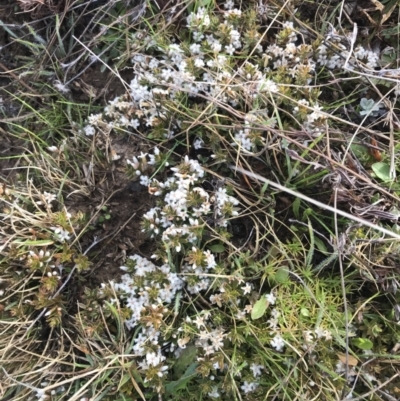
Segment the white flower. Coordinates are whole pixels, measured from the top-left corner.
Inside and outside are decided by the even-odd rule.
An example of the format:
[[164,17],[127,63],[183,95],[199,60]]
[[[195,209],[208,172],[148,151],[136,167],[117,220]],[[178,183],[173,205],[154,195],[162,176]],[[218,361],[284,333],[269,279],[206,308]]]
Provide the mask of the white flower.
[[251,363],[250,369],[252,370],[254,378],[255,377],[257,377],[261,375],[264,368],[264,366],[253,363],[252,365]]
[[275,93],[279,92],[279,88],[277,84],[271,80],[269,79],[265,80],[261,80],[258,84],[258,90],[260,91],[264,91],[272,93]]
[[195,42],[199,42],[204,39],[204,34],[200,32],[196,31],[195,30],[192,34],[193,35],[193,39]]
[[189,48],[192,53],[195,54],[199,54],[201,53],[201,49],[200,44],[194,43],[192,44],[191,44]]
[[320,327],[317,327],[314,331],[318,339],[325,337],[325,330]]
[[209,397],[214,398],[219,398],[220,396],[220,394],[218,392],[218,387],[216,386],[214,387],[212,387],[212,392],[209,392],[208,395]]
[[151,182],[148,176],[142,175],[140,177],[140,184],[144,186],[149,186],[150,182]]
[[193,146],[195,150],[201,149],[204,145],[204,141],[200,138],[196,138],[194,142],[193,141]]
[[225,9],[229,10],[233,9],[234,5],[234,2],[231,0],[229,0],[225,2],[224,7]]
[[64,84],[57,80],[56,80],[53,85],[58,91],[65,94],[70,92],[70,89]]
[[217,40],[214,40],[214,41],[211,46],[211,49],[216,53],[217,53],[221,52],[222,48],[222,44]]
[[53,206],[51,204],[52,201],[56,200],[56,195],[49,193],[45,191],[44,192],[42,196],[42,197],[44,200],[48,205],[49,207]]
[[319,119],[326,119],[327,117],[322,112],[321,114],[322,107],[317,104],[315,104],[312,109],[313,109],[313,111],[307,118],[309,123],[313,123],[315,121]]
[[129,125],[135,129],[137,129],[140,125],[140,123],[138,119],[131,119]]
[[244,381],[244,384],[240,387],[245,394],[252,392],[258,387],[258,383],[252,382],[250,382]]
[[226,53],[231,54],[229,55],[233,55],[233,54],[235,51],[235,47],[231,44],[225,46]]
[[283,339],[280,335],[281,334],[276,334],[274,338],[270,341],[271,346],[279,352],[281,352],[283,349],[285,345],[285,343]]
[[70,239],[70,235],[68,231],[65,230],[61,227],[53,227],[50,229],[52,229],[60,242],[66,241]]
[[93,126],[89,125],[86,125],[84,128],[85,135],[89,136],[93,136],[95,133],[96,132]]
[[203,59],[199,57],[197,57],[194,61],[194,63],[195,67],[200,68],[204,67],[205,64]]
[[205,318],[199,315],[197,315],[195,320],[194,321],[194,322],[196,325],[199,330],[201,328],[199,327],[205,326],[204,319]]
[[[230,33],[231,41],[236,48],[239,44],[239,48],[241,46],[239,42],[238,44],[240,37],[240,32],[234,29],[231,29]],[[233,9],[232,11],[234,11]]]
[[266,294],[265,296],[267,300],[270,303],[268,304],[274,305],[276,301],[276,298],[273,293],[269,293],[271,294]]
[[308,330],[309,331],[304,331],[304,333],[303,333],[306,344],[312,344],[314,341],[314,333],[312,331]]
[[205,257],[207,265],[206,268],[209,269],[213,269],[216,265],[216,263],[214,255],[208,250],[206,251],[203,252],[203,253]]
[[246,294],[250,294],[252,290],[252,285],[250,283],[246,283],[246,285],[240,288],[243,290],[243,294],[246,295]]

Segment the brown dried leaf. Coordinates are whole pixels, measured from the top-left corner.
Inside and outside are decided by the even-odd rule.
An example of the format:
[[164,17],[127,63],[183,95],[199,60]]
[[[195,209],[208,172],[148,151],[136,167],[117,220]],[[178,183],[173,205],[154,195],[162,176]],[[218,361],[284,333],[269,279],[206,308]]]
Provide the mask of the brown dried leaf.
[[348,355],[347,359],[346,356],[346,354],[338,353],[337,355],[340,361],[344,364],[348,363],[349,366],[357,366],[358,362],[358,360],[354,357],[352,355]]

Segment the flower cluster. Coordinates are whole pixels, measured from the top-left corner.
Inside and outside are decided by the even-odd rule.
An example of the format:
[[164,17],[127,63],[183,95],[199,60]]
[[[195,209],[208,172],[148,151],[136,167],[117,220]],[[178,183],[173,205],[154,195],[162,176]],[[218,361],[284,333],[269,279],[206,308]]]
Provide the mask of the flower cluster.
[[42,199],[37,202],[38,205],[45,205],[51,209],[53,205],[51,203],[57,199],[55,195],[51,193],[44,191],[44,192],[39,194],[39,195],[41,198]]
[[[296,81],[309,80],[308,73],[314,69],[313,65],[305,55],[307,48],[293,46],[296,36],[292,23],[285,23],[280,42],[288,44],[287,49],[276,46],[270,46],[264,51],[261,45],[257,46],[257,54],[241,65],[234,66],[229,60],[237,54],[247,55],[252,49],[250,45],[258,41],[261,36],[257,33],[242,35],[241,26],[244,17],[241,11],[228,4],[220,22],[215,22],[204,8],[200,7],[186,18],[192,41],[190,45],[183,43],[173,43],[162,46],[154,41],[145,43],[149,54],[137,54],[132,58],[136,74],[130,85],[129,93],[112,100],[102,113],[90,116],[88,123],[81,131],[87,135],[116,129],[148,131],[153,138],[171,138],[180,130],[182,123],[175,113],[167,109],[168,101],[179,102],[182,97],[188,95],[190,99],[197,100],[206,97],[237,107],[244,102],[248,103],[245,108],[258,110],[266,101],[260,102],[260,95],[267,99],[272,95],[277,95],[281,89],[275,80],[273,70],[291,65],[290,72]],[[243,129],[238,131],[234,140],[248,150],[265,143],[261,130],[254,130],[245,120]],[[261,124],[274,127],[275,119],[268,117],[270,113],[265,107],[259,120]],[[207,146],[210,142],[211,133],[206,133],[199,137]],[[152,49],[157,55],[151,55]],[[302,59],[305,64],[299,64]]]
[[[172,157],[170,166],[159,148],[136,156],[127,161],[129,172],[157,198],[156,205],[143,215],[142,229],[158,242],[154,263],[135,254],[122,269],[127,272],[113,286],[131,313],[125,324],[136,332],[132,350],[139,360],[138,364],[147,382],[158,389],[171,365],[171,359],[179,359],[187,347],[196,348],[195,360],[202,375],[216,377],[226,375],[235,340],[227,328],[233,316],[239,324],[257,327],[260,322],[249,323],[259,295],[255,283],[230,270],[229,264],[218,258],[212,244],[215,238],[229,238],[230,220],[237,217],[239,203],[223,180],[213,181],[199,160],[211,160],[217,164],[222,142],[234,145],[240,151],[254,152],[266,145],[270,133],[289,116],[277,115],[277,106],[287,110],[293,122],[315,136],[328,121],[318,97],[320,93],[311,87],[318,67],[323,65],[323,46],[315,53],[316,46],[305,43],[292,22],[283,21],[275,36],[264,38],[255,21],[252,29],[244,28],[252,15],[236,8],[233,1],[227,1],[219,14],[212,14],[202,7],[196,7],[186,20],[185,40],[169,42],[167,38],[150,40],[146,35],[134,35],[131,43],[135,75],[130,84],[128,93],[109,102],[103,113],[91,116],[82,132],[89,135],[116,130],[145,135],[151,139],[163,141],[186,131],[193,140],[193,149],[205,151],[206,157],[196,160],[186,155],[176,166]],[[262,322],[265,337],[259,340],[272,353],[285,353],[292,340],[282,326],[286,324],[277,305],[267,309]],[[246,349],[252,360],[235,377],[238,391],[245,394],[259,391],[264,365],[253,353],[253,349]],[[205,392],[211,399],[220,397],[226,390],[217,379]],[[317,331],[308,332],[308,341],[328,340],[330,334]],[[218,132],[198,123],[202,118],[221,128]],[[264,297],[268,305],[276,305],[275,292],[271,292]],[[193,298],[201,300],[202,310],[194,303]],[[226,252],[221,240],[219,252]],[[240,336],[249,335],[245,328]],[[187,307],[181,308],[182,297]]]
[[208,250],[202,250],[196,244],[201,240],[202,234],[207,225],[214,225],[216,229],[227,227],[229,219],[238,215],[238,200],[227,193],[227,188],[220,186],[210,195],[202,186],[205,173],[199,162],[185,157],[182,163],[170,169],[173,175],[162,183],[155,178],[143,182],[143,167],[147,168],[160,153],[156,147],[153,155],[142,155],[139,160],[135,158],[130,164],[133,168],[138,168],[136,175],[141,175],[141,183],[149,186],[149,192],[160,198],[159,205],[146,212],[143,217],[143,231],[149,233],[151,237],[160,237],[166,249],[186,255],[185,263],[180,267],[181,272],[190,274],[182,279],[188,283],[187,290],[191,293],[196,293],[208,289],[210,282],[206,272],[216,267],[215,256]]
[[137,363],[146,376],[146,380],[153,380],[155,376],[161,379],[169,367],[164,364],[166,357],[161,354],[161,336],[160,327],[164,325],[164,321],[170,313],[169,309],[164,306],[172,303],[178,291],[183,288],[184,283],[176,273],[172,272],[170,266],[166,264],[158,267],[146,259],[134,254],[130,259],[126,266],[122,266],[121,269],[130,273],[122,275],[120,283],[112,283],[115,290],[119,292],[131,314],[130,318],[124,322],[129,329],[137,328],[138,324],[142,326],[141,331],[134,340],[133,351],[137,357],[142,357]]
[[[193,244],[198,240],[198,232],[202,230],[205,222],[210,220],[212,216],[216,225],[220,227],[226,227],[230,218],[238,215],[236,208],[238,201],[227,193],[227,188],[219,187],[212,196],[203,188],[202,183],[205,173],[199,162],[185,157],[183,162],[176,167],[171,168],[173,175],[163,182],[153,179],[143,180],[143,167],[152,164],[152,160],[160,153],[156,147],[154,155],[142,155],[140,163],[137,158],[128,162],[130,166],[137,169],[135,174],[141,176],[141,183],[149,187],[149,192],[162,198],[162,206],[157,206],[149,210],[144,216],[143,230],[149,232],[151,236],[157,235],[162,232],[162,240],[169,248],[173,248],[179,253],[183,243],[187,242]],[[146,156],[151,160],[148,162]]]
[[[348,47],[342,43],[336,43],[335,45],[331,45],[321,44],[318,48],[317,52],[318,56],[317,61],[319,65],[324,66],[332,70],[335,69],[342,69],[349,55]],[[364,63],[368,69],[372,69],[376,68],[379,64],[379,54],[374,51],[366,49],[362,45],[358,45],[353,54],[355,58],[351,60],[350,66],[354,65],[355,61],[360,61]]]

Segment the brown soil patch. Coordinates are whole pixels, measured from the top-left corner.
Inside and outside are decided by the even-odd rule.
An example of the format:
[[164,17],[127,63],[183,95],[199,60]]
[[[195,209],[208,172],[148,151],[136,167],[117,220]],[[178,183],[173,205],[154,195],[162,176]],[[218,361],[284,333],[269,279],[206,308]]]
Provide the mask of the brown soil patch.
[[[148,258],[153,252],[152,243],[141,230],[142,215],[154,204],[154,198],[150,198],[146,188],[128,178],[125,171],[126,159],[148,149],[143,141],[134,136],[111,134],[110,143],[112,151],[121,156],[121,159],[106,166],[94,166],[94,174],[96,181],[92,188],[91,197],[73,196],[65,200],[67,209],[73,213],[83,212],[91,222],[89,228],[79,240],[79,246],[83,253],[92,246],[96,241],[100,241],[89,250],[88,256],[92,264],[91,269],[83,274],[87,281],[73,280],[77,296],[81,295],[82,285],[96,287],[111,280],[118,280],[123,272],[120,267],[130,255],[137,253]],[[7,123],[16,121],[19,125],[25,123],[19,119],[27,112],[22,110],[20,102],[14,100],[13,95],[23,94],[33,94],[23,84],[35,87],[35,80],[42,81],[46,79],[42,76],[18,79],[9,71],[17,70],[23,58],[32,56],[27,48],[18,44],[7,32],[0,27],[0,68],[0,180],[10,185],[18,171],[19,156],[24,153],[23,141],[13,136],[9,131]],[[121,79],[107,69],[103,74],[100,70],[101,64],[97,62],[91,66],[70,85],[70,101],[78,103],[90,102],[96,105],[104,105],[117,96],[124,94],[133,76],[133,70],[127,68],[120,72]],[[35,19],[35,14],[27,12],[18,14],[14,13],[15,3],[10,0],[0,0],[0,14],[4,23],[22,25],[26,22],[33,22],[36,29],[44,24]],[[31,101],[33,105],[42,100],[45,108],[48,97],[43,98],[32,96]],[[70,75],[80,74],[79,69]],[[84,65],[78,68],[84,69]]]
[[91,229],[87,231],[80,241],[83,250],[88,249],[95,239],[105,239],[95,245],[88,255],[93,264],[88,275],[88,285],[96,286],[102,283],[106,283],[110,280],[117,280],[123,272],[120,268],[124,263],[127,257],[133,254],[139,254],[144,257],[148,257],[154,252],[153,243],[141,230],[142,215],[154,205],[155,198],[148,194],[148,190],[137,181],[128,179],[125,169],[125,160],[147,149],[146,145],[136,139],[124,136],[111,140],[112,149],[122,157],[112,170],[105,172],[98,186],[94,191],[90,199],[84,198],[74,202],[68,208],[87,213],[88,216],[95,216],[90,225]]

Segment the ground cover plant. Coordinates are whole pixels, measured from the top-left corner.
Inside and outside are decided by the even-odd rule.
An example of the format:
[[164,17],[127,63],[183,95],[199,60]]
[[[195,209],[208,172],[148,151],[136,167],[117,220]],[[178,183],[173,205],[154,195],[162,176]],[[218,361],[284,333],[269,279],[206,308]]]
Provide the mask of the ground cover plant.
[[6,400],[312,400],[397,400],[400,392],[399,363],[399,188],[397,180],[400,124],[398,120],[398,5],[396,1],[359,3],[298,1],[250,2],[202,0],[172,3],[113,1],[99,4],[81,1],[68,4],[20,1],[6,6],[7,20],[0,21],[3,30],[0,66],[6,79],[2,93],[1,219],[0,250],[1,397]]

